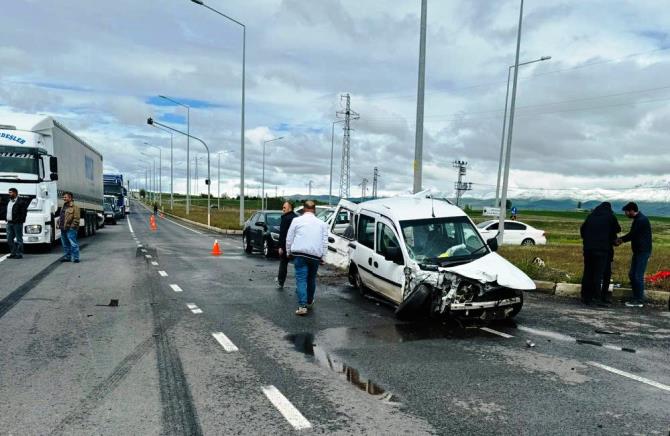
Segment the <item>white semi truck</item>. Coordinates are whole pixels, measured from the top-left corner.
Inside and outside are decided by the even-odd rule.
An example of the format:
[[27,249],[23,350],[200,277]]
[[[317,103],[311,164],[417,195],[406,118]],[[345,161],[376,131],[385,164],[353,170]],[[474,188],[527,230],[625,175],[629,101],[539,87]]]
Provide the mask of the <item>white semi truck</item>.
[[[9,188],[14,187],[19,191],[19,195],[31,200],[24,228],[24,244],[52,244],[60,238],[60,231],[57,227],[57,222],[63,202],[62,193],[69,191],[73,193],[75,202],[80,207],[80,235],[87,236],[94,234],[99,224],[99,217],[103,211],[103,200],[102,155],[88,144],[53,118],[46,116],[11,114],[13,115],[0,117],[0,197],[6,197]],[[0,217],[0,242],[6,242],[6,226],[5,217]]]

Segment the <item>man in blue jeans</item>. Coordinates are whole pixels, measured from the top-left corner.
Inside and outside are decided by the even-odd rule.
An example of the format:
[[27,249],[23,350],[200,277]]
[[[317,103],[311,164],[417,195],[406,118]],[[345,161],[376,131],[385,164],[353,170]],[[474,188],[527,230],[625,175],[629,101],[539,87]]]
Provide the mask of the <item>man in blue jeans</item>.
[[286,238],[286,248],[288,256],[293,257],[296,277],[296,291],[298,299],[298,308],[295,313],[300,316],[306,315],[309,308],[313,307],[316,288],[316,278],[319,266],[323,263],[323,258],[327,252],[328,238],[328,232],[326,224],[315,216],[316,207],[314,201],[308,200],[303,203],[303,215],[293,219],[289,228]]
[[61,262],[69,262],[80,263],[79,252],[79,245],[77,239],[77,233],[79,228],[80,218],[80,208],[74,204],[72,192],[64,192],[63,197],[64,204],[61,209],[58,224],[61,234],[61,242],[63,247],[64,255],[61,259]]
[[627,217],[633,219],[633,222],[629,233],[616,240],[616,246],[624,242],[631,242],[631,246],[633,254],[629,273],[629,277],[633,292],[633,297],[631,301],[624,303],[629,307],[643,307],[644,299],[644,276],[648,261],[650,257],[652,249],[652,235],[651,226],[648,218],[639,211],[637,204],[633,202],[629,202],[622,209]]

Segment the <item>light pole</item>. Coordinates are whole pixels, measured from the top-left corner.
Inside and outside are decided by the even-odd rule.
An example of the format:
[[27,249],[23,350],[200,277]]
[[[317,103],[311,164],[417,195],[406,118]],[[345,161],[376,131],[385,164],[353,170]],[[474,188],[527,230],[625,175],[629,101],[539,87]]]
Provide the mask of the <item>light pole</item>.
[[331,137],[331,145],[330,168],[329,191],[329,206],[332,206],[332,187],[333,167],[334,145],[334,127],[336,123],[344,122],[345,120],[343,119],[332,122]]
[[230,150],[222,150],[224,151],[217,152],[218,162],[218,168],[217,173],[218,171],[217,180],[218,178],[217,187],[217,210],[221,211],[220,210],[220,201],[221,197],[220,192],[220,179],[221,171],[220,173],[221,154],[224,153],[230,152]]
[[150,117],[146,120],[149,125],[162,127],[171,131],[185,135],[202,143],[205,148],[207,152],[207,178],[206,183],[208,187],[207,215],[207,225],[209,229],[211,226],[211,210],[210,203],[211,199],[210,190],[211,185],[210,180],[210,154],[209,149],[206,143],[201,139],[179,130],[173,128],[154,120]]
[[510,111],[510,119],[508,132],[507,147],[505,155],[505,166],[502,191],[500,212],[499,219],[499,224],[498,243],[502,245],[504,234],[504,224],[506,216],[506,209],[507,193],[509,178],[509,170],[511,154],[511,146],[515,108],[518,73],[520,45],[520,41],[522,29],[523,9],[523,0],[520,0],[520,7],[516,49],[514,75]]
[[170,134],[170,208],[172,211],[174,204],[174,198],[173,193],[174,195],[173,184],[173,165],[174,167],[173,158],[173,133],[163,128],[157,127],[158,128],[165,131]]
[[[150,183],[151,195],[150,199],[153,203],[154,202],[156,197],[155,192],[156,184],[155,157],[152,156],[143,152],[140,153],[144,156],[152,159],[152,163],[149,167],[150,175]],[[153,165],[153,169],[152,171],[152,167]]]
[[415,144],[414,173],[413,192],[416,193],[422,190],[422,160],[423,138],[424,102],[425,70],[426,46],[427,10],[427,0],[421,0],[420,42],[419,57],[418,79],[417,102],[416,121]]
[[240,225],[243,225],[245,221],[244,216],[244,195],[245,177],[244,175],[245,161],[245,82],[246,52],[246,26],[240,22],[207,5],[201,0],[190,0],[194,3],[200,5],[225,18],[242,27],[243,31],[242,71],[242,84],[241,107],[241,145],[240,184],[240,215],[239,217]]
[[270,142],[272,142],[283,139],[283,136],[264,141],[263,140],[263,145],[262,168],[262,186],[261,209],[265,211],[265,191],[264,187],[265,181],[265,154],[266,144]]
[[163,95],[159,95],[159,97],[172,102],[187,109],[187,145],[186,156],[187,172],[186,179],[187,183],[186,190],[186,204],[185,208],[186,212],[186,216],[190,214],[190,162],[189,158],[190,154],[190,106],[168,97]]
[[[508,69],[508,73],[506,93],[504,114],[500,150],[499,162],[497,179],[495,199],[494,207],[499,207],[499,196],[502,168],[503,164],[504,146],[504,142],[506,130],[507,118],[507,110],[509,91],[509,86],[511,71],[514,67],[514,65],[510,65]],[[526,65],[551,59],[551,56],[544,56],[538,59],[521,63],[518,65],[521,66]]]
[[159,153],[159,171],[158,176],[159,196],[159,204],[162,209],[162,151],[160,147],[152,145],[147,142],[144,142],[144,144],[150,147],[158,149]]

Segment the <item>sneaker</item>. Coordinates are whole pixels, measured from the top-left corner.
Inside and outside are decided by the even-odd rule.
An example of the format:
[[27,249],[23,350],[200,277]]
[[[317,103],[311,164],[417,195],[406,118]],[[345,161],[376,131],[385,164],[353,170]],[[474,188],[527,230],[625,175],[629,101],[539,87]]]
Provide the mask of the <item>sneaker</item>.
[[309,310],[305,307],[299,307],[295,312],[295,314],[299,316],[303,316],[307,315],[308,311]]
[[276,285],[276,289],[279,290],[283,290],[284,286],[283,284],[277,282]]
[[72,262],[75,263],[80,263],[80,260],[78,259],[76,259]]
[[65,257],[63,257],[59,260],[62,262],[70,262],[71,260],[72,259]]
[[631,300],[633,301],[629,301],[625,302],[625,306],[628,307],[642,308],[644,306],[643,303],[635,300]]
[[312,309],[315,303],[315,301],[311,301],[313,302],[308,302],[307,304],[307,308],[310,309]]
[[16,255],[15,254],[14,259],[22,259],[23,257],[23,255]]

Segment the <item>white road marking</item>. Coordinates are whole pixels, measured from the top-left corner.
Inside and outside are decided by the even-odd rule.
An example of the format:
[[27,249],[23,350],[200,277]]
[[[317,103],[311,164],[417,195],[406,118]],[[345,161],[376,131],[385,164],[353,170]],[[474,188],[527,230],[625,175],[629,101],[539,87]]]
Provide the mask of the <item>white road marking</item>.
[[200,314],[204,312],[201,309],[197,308],[198,309],[194,309],[193,308],[192,313],[196,314]]
[[297,430],[308,429],[312,427],[310,423],[298,410],[276,387],[271,385],[262,387],[263,392],[270,401],[293,427]]
[[159,275],[163,277],[167,277],[168,275],[166,271],[160,270],[162,271],[158,271]]
[[480,330],[486,331],[486,332],[494,334],[500,336],[504,338],[513,338],[514,336],[501,332],[485,327],[480,327]]
[[131,224],[129,217],[127,220],[129,229],[130,233],[134,235],[134,231]]
[[170,219],[166,218],[163,218],[166,220],[176,225],[188,230],[197,234],[201,234],[202,235],[203,233],[196,230],[190,228],[174,221]]
[[227,352],[239,351],[237,345],[236,347],[225,334],[221,332],[215,332],[217,333],[212,333],[212,335],[219,343],[224,349]]
[[1,257],[0,258],[0,262],[1,262],[7,259],[11,253],[9,253],[5,255]]
[[519,325],[518,324],[517,329],[529,333],[554,339],[559,340],[574,342],[576,338],[556,332],[535,329]]
[[151,255],[147,254],[144,256],[148,259],[151,259],[153,257]]
[[138,245],[137,246],[141,248],[142,246],[143,248],[143,245],[138,243]]
[[588,361],[587,364],[600,368],[613,373],[617,374],[648,385],[670,392],[670,386],[662,384],[652,380],[630,373],[621,370],[605,365],[592,361]]
[[152,261],[151,264],[155,266],[158,266],[159,265],[158,262],[154,261]]
[[141,251],[141,252],[146,253],[147,251],[147,250],[142,248]]
[[191,310],[191,312],[195,314],[200,314],[204,312],[196,305],[192,303],[186,303],[187,307]]
[[170,287],[176,292],[183,292],[182,288],[179,285],[175,284],[170,284]]

